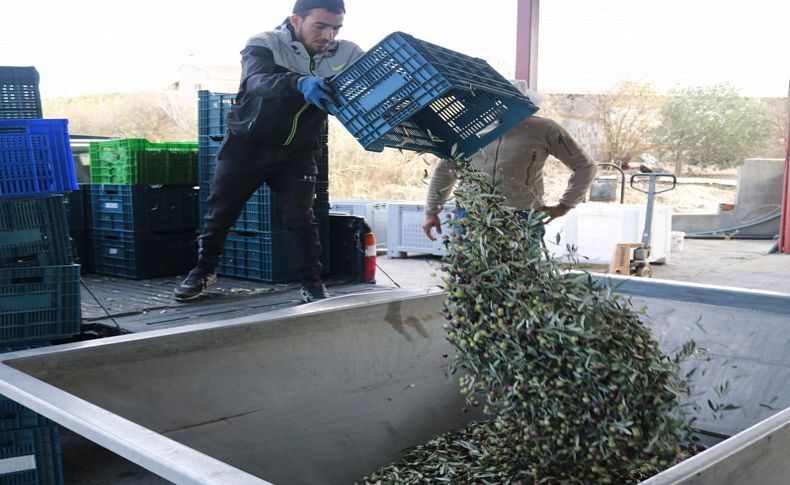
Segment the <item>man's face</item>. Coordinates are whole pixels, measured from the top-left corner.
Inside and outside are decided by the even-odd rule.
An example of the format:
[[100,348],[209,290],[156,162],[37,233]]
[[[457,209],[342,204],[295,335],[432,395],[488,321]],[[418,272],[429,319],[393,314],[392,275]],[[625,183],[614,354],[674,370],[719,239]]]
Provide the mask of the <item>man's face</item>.
[[310,54],[313,55],[325,52],[330,46],[338,32],[342,26],[344,15],[332,13],[324,9],[314,9],[304,18],[292,14],[290,21],[295,33],[296,37],[305,47]]

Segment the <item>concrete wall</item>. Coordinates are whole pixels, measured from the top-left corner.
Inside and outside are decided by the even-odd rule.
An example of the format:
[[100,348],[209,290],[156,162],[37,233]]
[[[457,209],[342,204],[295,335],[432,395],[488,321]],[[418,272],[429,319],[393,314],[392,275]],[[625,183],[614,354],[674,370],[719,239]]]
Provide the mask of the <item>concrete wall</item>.
[[685,214],[673,216],[672,225],[673,230],[691,233],[721,229],[724,234],[737,236],[772,236],[778,234],[779,226],[779,218],[753,227],[734,230],[732,228],[779,212],[783,188],[784,159],[746,159],[738,171],[735,208],[730,211],[721,211],[716,214],[691,215]]

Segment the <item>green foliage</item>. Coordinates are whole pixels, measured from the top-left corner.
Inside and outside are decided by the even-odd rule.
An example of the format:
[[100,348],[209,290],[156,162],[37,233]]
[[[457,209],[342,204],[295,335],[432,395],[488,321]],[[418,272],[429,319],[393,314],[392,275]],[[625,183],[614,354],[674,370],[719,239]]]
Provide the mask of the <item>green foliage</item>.
[[674,92],[666,97],[661,108],[661,125],[657,127],[654,133],[656,143],[662,145],[670,154],[675,165],[675,173],[679,175],[684,164],[704,166],[730,167],[738,165],[744,157],[753,156],[764,147],[771,137],[772,116],[769,108],[759,101],[740,96],[734,88],[724,83],[710,87],[689,88]]
[[467,161],[457,160],[460,184],[455,193],[458,205],[469,211],[450,238],[445,265],[447,298],[444,309],[448,338],[459,350],[450,370],[462,370],[461,389],[471,403],[482,403],[492,419],[443,436],[408,452],[403,462],[384,468],[366,479],[370,483],[517,483],[528,484],[635,483],[685,458],[684,447],[690,443],[689,423],[682,407],[691,389],[679,372],[680,361],[696,351],[693,342],[688,344],[673,358],[662,353],[630,303],[594,281],[588,274],[570,275],[562,272],[557,262],[547,257],[534,232],[539,214],[525,222],[519,219],[481,174],[473,170]]

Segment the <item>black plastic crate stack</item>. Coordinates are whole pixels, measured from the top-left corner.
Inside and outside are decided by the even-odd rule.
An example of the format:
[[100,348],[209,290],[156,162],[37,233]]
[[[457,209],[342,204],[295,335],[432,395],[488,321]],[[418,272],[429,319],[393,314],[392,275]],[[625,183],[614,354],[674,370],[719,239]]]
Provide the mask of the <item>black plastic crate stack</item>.
[[90,205],[90,226],[89,230],[93,271],[97,273],[136,279],[182,274],[189,271],[196,262],[196,232],[198,224],[198,192],[196,187],[190,185],[113,184],[91,184],[89,193]]
[[[268,186],[264,185],[254,193],[245,206],[227,238],[225,251],[217,272],[222,275],[269,282],[280,282],[297,279],[291,264],[290,237],[283,224],[280,201]],[[205,213],[205,204],[209,194],[216,165],[216,156],[226,131],[225,117],[231,108],[235,94],[200,91],[198,104],[199,150],[200,214]],[[319,227],[319,233],[322,245],[322,261],[324,272],[328,274],[330,262],[328,174],[328,137],[325,129],[321,137],[322,154],[319,160],[314,211]]]

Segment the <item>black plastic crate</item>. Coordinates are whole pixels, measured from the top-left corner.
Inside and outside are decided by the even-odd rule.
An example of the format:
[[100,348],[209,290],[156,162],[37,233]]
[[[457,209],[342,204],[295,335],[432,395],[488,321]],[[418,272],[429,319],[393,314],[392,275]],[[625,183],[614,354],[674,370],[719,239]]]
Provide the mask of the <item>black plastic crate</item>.
[[64,483],[59,428],[54,425],[16,430],[0,431],[0,458],[13,462],[14,466],[0,472],[0,484],[9,485],[60,485]]
[[385,147],[391,147],[430,152],[447,159],[455,151],[469,157],[538,110],[535,106],[486,62],[415,38],[402,32],[394,32],[330,80],[339,106],[330,105],[330,110],[367,150],[380,151]]
[[81,266],[80,270],[81,274],[92,272],[91,264],[93,259],[89,257],[89,228],[82,228],[80,229],[74,229],[70,230],[70,235],[74,257],[73,262]]
[[126,231],[193,230],[198,227],[198,190],[190,185],[138,185],[94,184],[91,190],[91,220],[94,228]]
[[68,193],[63,196],[63,201],[66,211],[69,230],[81,229],[86,227],[85,218],[86,207],[85,206],[85,199],[83,191],[84,184],[79,184],[79,190],[73,191]]
[[185,274],[194,267],[197,257],[196,234],[194,230],[172,232],[122,231],[92,228],[90,242],[91,245],[92,269],[96,273],[136,279]]
[[49,340],[72,336],[80,332],[80,265],[71,265],[0,269],[0,344],[5,345],[26,342]]
[[0,118],[43,118],[41,101],[39,89],[39,74],[35,67],[18,67],[0,66]]
[[73,260],[66,212],[62,195],[13,199],[0,199],[0,268],[46,266],[53,266],[71,264]]
[[364,235],[371,231],[364,217],[344,214],[329,214],[329,237],[331,241],[331,275],[336,278],[345,278],[350,281],[359,282],[365,282],[364,266],[365,258]]

